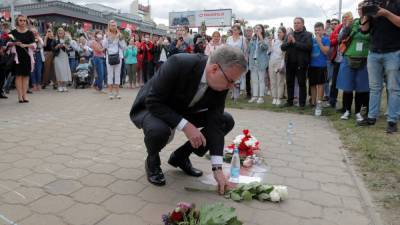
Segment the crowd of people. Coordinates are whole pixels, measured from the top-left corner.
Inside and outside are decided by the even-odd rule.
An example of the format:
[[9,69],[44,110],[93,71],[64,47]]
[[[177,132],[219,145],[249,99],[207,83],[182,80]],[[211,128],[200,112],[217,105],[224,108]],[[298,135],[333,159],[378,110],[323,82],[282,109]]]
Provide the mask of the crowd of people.
[[[267,31],[261,23],[253,27],[245,27],[240,24],[234,24],[229,31],[226,39],[218,30],[209,37],[204,29],[200,29],[198,34],[193,35],[188,26],[178,27],[175,38],[133,34],[126,40],[114,21],[109,21],[106,31],[95,30],[77,35],[69,33],[62,26],[56,29],[49,27],[44,37],[28,24],[25,16],[21,15],[17,17],[14,30],[10,31],[10,25],[6,23],[2,24],[1,49],[0,98],[7,98],[3,90],[8,91],[14,80],[20,103],[29,102],[26,93],[31,90],[38,91],[51,84],[60,92],[66,92],[69,84],[82,70],[91,75],[88,84],[100,92],[108,92],[109,99],[120,98],[119,87],[135,88],[140,87],[151,79],[163,63],[173,54],[186,53],[212,55],[215,50],[225,45],[236,47],[246,55],[248,69],[235,84],[231,94],[234,100],[245,94],[249,103],[264,104],[266,95],[271,95],[273,105],[284,107],[298,106],[301,110],[308,105],[315,108],[315,116],[321,116],[325,107],[337,108],[338,92],[342,92],[342,107],[337,109],[342,113],[340,119],[350,120],[354,98],[354,114],[358,125],[365,126],[374,125],[379,114],[383,86],[387,91],[387,133],[397,132],[397,124],[400,114],[400,2],[392,0],[388,0],[374,16],[363,16],[363,2],[358,5],[359,18],[354,18],[351,12],[346,12],[340,20],[334,18],[323,23],[319,22],[315,24],[313,33],[306,30],[304,18],[296,17],[292,28],[279,27],[276,33]],[[8,67],[10,55],[16,59],[12,69]],[[104,91],[104,86],[108,86],[108,91]]]

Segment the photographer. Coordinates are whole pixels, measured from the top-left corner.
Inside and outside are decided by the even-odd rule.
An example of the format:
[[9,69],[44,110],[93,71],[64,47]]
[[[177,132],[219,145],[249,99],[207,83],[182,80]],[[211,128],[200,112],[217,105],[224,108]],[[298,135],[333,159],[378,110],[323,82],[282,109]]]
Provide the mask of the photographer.
[[360,126],[365,126],[374,125],[379,115],[380,104],[384,78],[385,74],[387,82],[386,87],[388,91],[388,114],[387,119],[388,125],[386,131],[388,133],[398,132],[397,122],[400,111],[400,34],[399,24],[400,16],[400,0],[385,0],[379,1],[379,6],[376,5],[377,1],[369,1],[364,2],[362,10],[363,15],[361,25],[362,32],[370,33],[371,38],[370,47],[367,64],[369,79],[370,94],[368,118],[359,123]]
[[144,40],[141,45],[140,50],[143,54],[143,69],[142,71],[144,83],[145,83],[152,78],[154,73],[153,48],[153,44],[151,40],[150,39],[150,35],[148,34],[146,34]]

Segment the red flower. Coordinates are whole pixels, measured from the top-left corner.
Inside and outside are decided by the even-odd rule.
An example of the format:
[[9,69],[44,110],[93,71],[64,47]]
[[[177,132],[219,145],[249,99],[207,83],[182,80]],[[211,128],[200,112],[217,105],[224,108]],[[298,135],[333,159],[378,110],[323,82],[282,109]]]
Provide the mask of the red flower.
[[179,210],[178,213],[175,209],[170,216],[171,220],[175,222],[179,222],[183,220],[183,216],[181,212]]
[[249,130],[248,129],[244,129],[243,132],[243,133],[247,138],[249,135]]
[[1,35],[1,39],[7,41],[8,41],[9,37],[8,33],[4,33]]

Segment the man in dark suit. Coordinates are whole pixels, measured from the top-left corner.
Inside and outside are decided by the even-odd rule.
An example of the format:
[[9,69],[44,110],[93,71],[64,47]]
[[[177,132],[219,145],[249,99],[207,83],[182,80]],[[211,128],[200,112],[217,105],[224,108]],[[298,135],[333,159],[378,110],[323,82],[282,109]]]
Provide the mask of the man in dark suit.
[[176,129],[183,132],[189,140],[170,155],[168,163],[173,166],[181,168],[188,175],[197,177],[202,175],[202,171],[194,168],[188,158],[192,152],[199,156],[203,156],[209,149],[214,177],[218,183],[220,193],[223,193],[227,182],[221,168],[224,143],[224,136],[234,127],[234,121],[231,115],[224,111],[226,97],[228,90],[233,87],[235,82],[246,69],[246,61],[242,52],[232,47],[222,47],[214,52],[210,58],[204,55],[183,53],[172,56],[162,65],[156,75],[140,90],[132,107],[130,114],[131,119],[138,128],[143,129],[144,139],[148,154],[145,165],[148,181],[156,185],[165,185],[165,178],[161,169],[159,153],[171,140]]

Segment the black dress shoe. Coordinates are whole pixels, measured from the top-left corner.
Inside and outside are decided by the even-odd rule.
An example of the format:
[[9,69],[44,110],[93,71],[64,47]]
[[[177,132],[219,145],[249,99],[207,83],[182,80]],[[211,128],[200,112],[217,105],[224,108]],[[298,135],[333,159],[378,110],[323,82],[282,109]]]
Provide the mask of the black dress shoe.
[[193,167],[189,158],[183,159],[183,160],[176,157],[174,153],[172,153],[168,161],[169,164],[174,167],[178,167],[184,171],[187,174],[191,176],[198,177],[202,176],[203,172],[200,170]]
[[286,103],[281,106],[281,108],[292,107],[293,107],[293,103],[286,102]]
[[146,159],[145,163],[145,167],[147,178],[148,181],[153,184],[157,186],[162,186],[166,184],[166,181],[163,173],[160,167],[158,166],[149,166]]
[[386,133],[390,134],[394,133],[398,131],[397,124],[398,123],[392,122],[388,122],[388,127],[387,125]]
[[374,118],[367,118],[363,120],[358,122],[357,123],[358,126],[370,126],[375,125],[376,121],[376,119]]
[[5,94],[1,93],[0,95],[0,99],[8,99],[8,98]]

